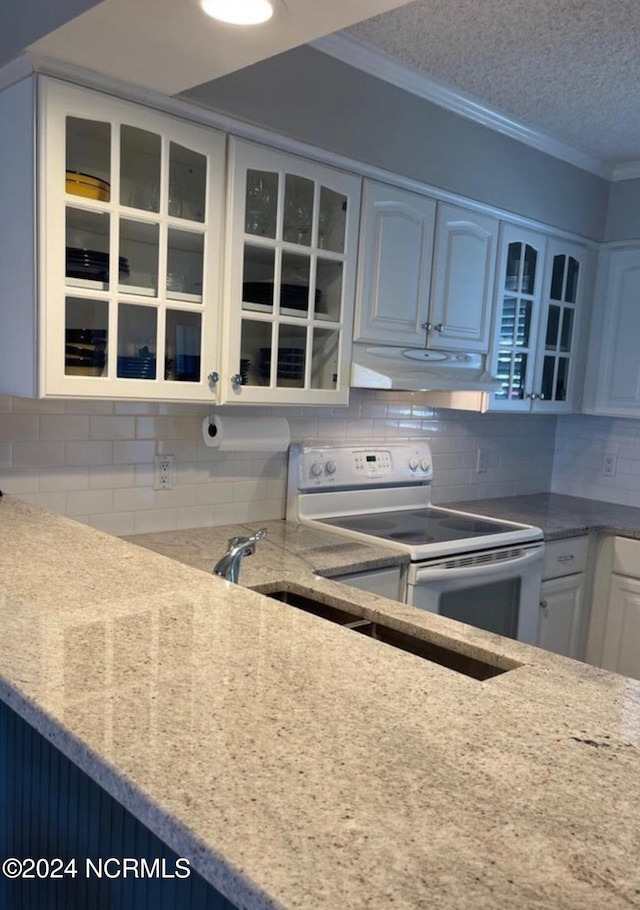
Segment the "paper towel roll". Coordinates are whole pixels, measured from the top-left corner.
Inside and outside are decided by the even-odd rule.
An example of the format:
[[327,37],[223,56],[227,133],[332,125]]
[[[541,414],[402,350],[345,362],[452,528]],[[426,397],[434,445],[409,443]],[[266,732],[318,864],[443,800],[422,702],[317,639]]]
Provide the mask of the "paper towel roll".
[[202,426],[203,438],[206,446],[223,451],[252,452],[282,452],[287,450],[290,439],[289,426],[286,418],[267,418],[220,416],[216,415],[204,419]]

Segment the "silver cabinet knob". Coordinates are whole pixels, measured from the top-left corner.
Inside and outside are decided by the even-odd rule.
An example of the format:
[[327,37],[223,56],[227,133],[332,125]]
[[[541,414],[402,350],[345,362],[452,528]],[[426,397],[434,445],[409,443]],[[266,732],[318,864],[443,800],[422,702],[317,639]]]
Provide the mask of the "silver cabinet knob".
[[529,399],[534,400],[538,399],[540,396],[536,393],[529,393],[528,396]]
[[427,321],[423,323],[419,326],[424,330],[429,331],[431,330],[431,323]]
[[235,373],[237,374],[233,374],[230,378],[232,385],[236,386],[238,385],[242,385],[242,375],[239,373]]
[[542,611],[545,615],[548,611],[548,603],[546,600],[542,600],[539,605]]
[[212,384],[216,384],[219,380],[219,373],[216,371],[212,371],[212,372],[208,374],[208,381]]
[[437,323],[434,327],[435,331],[439,333],[443,333],[445,328],[444,324],[442,323]]

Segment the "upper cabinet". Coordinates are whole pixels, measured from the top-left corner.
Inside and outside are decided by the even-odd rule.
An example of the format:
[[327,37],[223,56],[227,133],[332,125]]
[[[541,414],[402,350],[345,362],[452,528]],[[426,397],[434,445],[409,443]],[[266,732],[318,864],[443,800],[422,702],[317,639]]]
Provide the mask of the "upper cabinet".
[[638,339],[640,335],[640,248],[605,250],[600,256],[591,342],[586,396],[584,410],[593,414],[636,417],[640,416],[640,358],[638,354]]
[[502,384],[502,388],[491,395],[491,410],[558,412],[574,410],[578,383],[585,295],[584,290],[588,254],[586,249],[570,242],[546,237],[539,233],[504,224],[502,228],[495,310],[491,368]]
[[222,402],[273,404],[347,404],[348,396],[361,179],[340,171],[247,142],[230,139],[230,178],[224,324],[226,347],[220,393]]
[[438,350],[488,351],[496,242],[498,223],[496,219],[457,206],[441,203],[420,194],[365,180],[362,209],[357,297],[354,340],[382,344],[423,347]]
[[[37,128],[38,158],[17,174],[19,178],[29,171],[38,188],[35,222],[27,226],[20,221],[32,214],[16,210],[17,239],[22,243],[32,229],[29,254],[37,263],[35,282],[39,302],[23,300],[24,307],[36,311],[30,351],[22,364],[12,357],[13,376],[2,376],[3,391],[30,395],[215,401],[215,386],[207,377],[219,369],[219,328],[221,240],[224,192],[225,136],[135,105],[55,81],[39,81]],[[10,115],[20,101],[20,92],[5,98],[3,132],[11,129]],[[14,156],[30,154],[19,133],[8,141]],[[25,255],[16,257],[13,240],[1,255],[26,264]],[[16,307],[16,301],[5,296],[1,306],[6,311]]]
[[360,244],[354,341],[424,347],[426,343],[436,210],[436,202],[431,198],[383,184],[364,180],[360,233]]

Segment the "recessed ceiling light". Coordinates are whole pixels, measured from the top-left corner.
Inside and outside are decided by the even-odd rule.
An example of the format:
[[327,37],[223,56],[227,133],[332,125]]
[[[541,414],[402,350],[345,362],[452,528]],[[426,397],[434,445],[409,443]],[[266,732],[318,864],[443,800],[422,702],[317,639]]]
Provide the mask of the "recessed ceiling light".
[[261,24],[269,20],[273,14],[273,4],[268,0],[200,0],[200,4],[204,12],[211,17],[230,24],[245,25]]

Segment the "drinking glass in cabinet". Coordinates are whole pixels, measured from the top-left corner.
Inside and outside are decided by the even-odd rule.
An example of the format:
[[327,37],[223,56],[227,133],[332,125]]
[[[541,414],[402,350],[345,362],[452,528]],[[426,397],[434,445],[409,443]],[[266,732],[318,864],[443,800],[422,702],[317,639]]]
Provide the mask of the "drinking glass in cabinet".
[[335,389],[337,382],[340,332],[316,327],[313,331],[312,358],[311,367],[311,378],[310,382],[311,388],[320,389]]
[[310,247],[313,216],[314,184],[312,180],[288,174],[285,178],[285,191],[283,225],[283,241]]
[[203,222],[205,217],[207,165],[206,157],[171,141],[169,155],[169,185],[168,214],[172,217],[185,219],[199,222]]
[[317,244],[319,248],[338,253],[344,253],[347,209],[347,200],[345,196],[323,186],[320,192],[320,205],[318,221],[318,237]]
[[65,127],[65,159],[66,169],[65,184],[67,193],[106,202],[110,201],[111,165],[111,128],[109,123],[67,116]]
[[165,367],[164,378],[168,380],[191,382],[199,382],[201,370],[201,314],[176,310],[167,310],[166,317]]
[[245,220],[245,233],[276,239],[278,189],[278,174],[274,173],[248,169],[246,183]]
[[159,234],[159,227],[158,223],[138,221],[130,219],[121,219],[119,241],[121,254],[126,258],[129,265],[129,275],[120,280],[120,291],[148,297],[157,297],[158,287]]
[[168,232],[167,253],[166,297],[197,303],[202,302],[203,265],[204,257],[204,235],[198,232],[186,231],[169,228]]
[[108,332],[108,301],[85,298],[67,297],[65,304],[65,375],[101,377],[106,371]]
[[121,378],[151,380],[156,379],[157,319],[157,310],[152,307],[120,303],[118,309],[118,339],[117,376]]
[[158,134],[123,124],[121,128],[120,163],[120,203],[142,210],[156,213],[160,212],[161,160],[161,138]]

